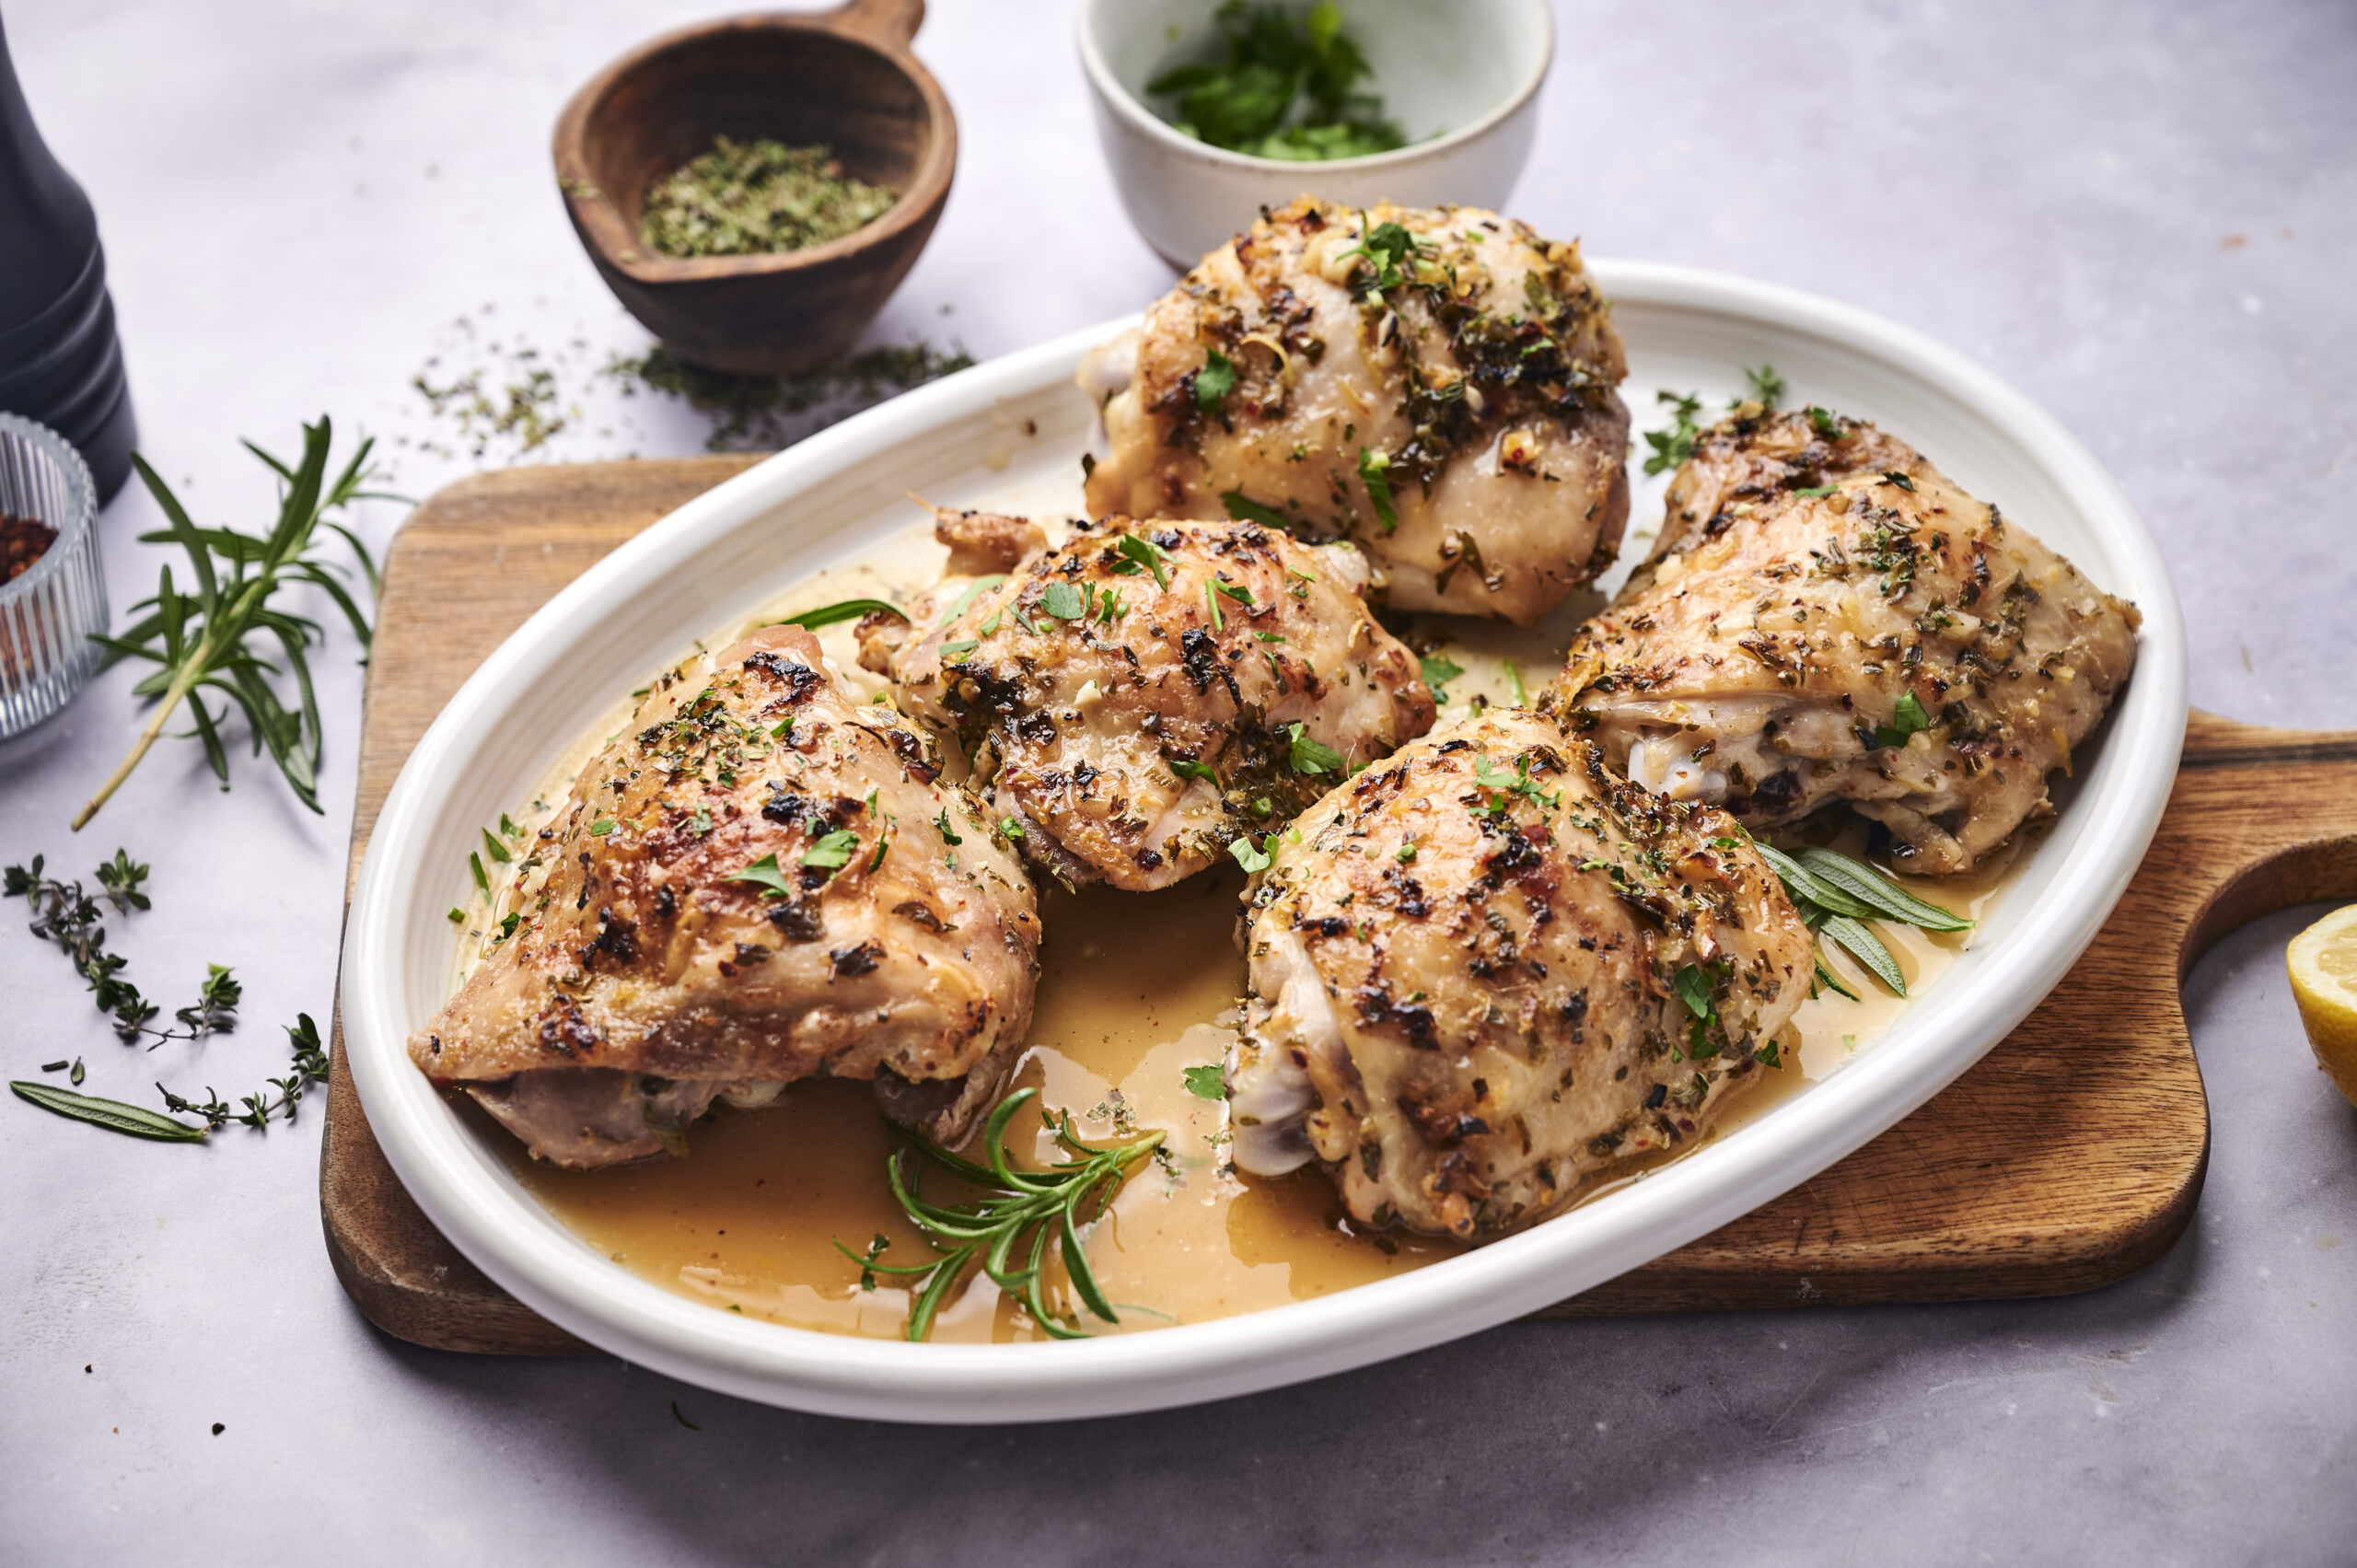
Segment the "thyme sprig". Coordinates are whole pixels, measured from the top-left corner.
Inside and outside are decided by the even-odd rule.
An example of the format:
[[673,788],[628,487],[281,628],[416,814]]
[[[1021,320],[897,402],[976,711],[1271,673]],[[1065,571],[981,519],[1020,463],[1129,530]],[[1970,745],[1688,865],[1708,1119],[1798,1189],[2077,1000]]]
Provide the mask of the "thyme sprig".
[[99,895],[93,898],[79,881],[63,882],[45,875],[45,857],[36,854],[29,865],[9,865],[0,876],[0,895],[26,898],[35,915],[28,927],[34,936],[55,943],[87,982],[99,1010],[110,1014],[118,1036],[128,1044],[150,1036],[150,1050],[168,1040],[195,1040],[234,1028],[242,988],[228,967],[210,964],[196,1002],[174,1012],[180,1028],[155,1028],[149,1023],[160,1012],[122,972],[128,960],[107,950],[101,900],[122,914],[152,907],[142,887],[151,870],[119,848],[113,859],[96,869]]
[[1824,848],[1807,847],[1789,854],[1763,842],[1756,846],[1778,875],[1804,919],[1819,938],[1820,955],[1817,961],[1817,981],[1853,1000],[1857,997],[1826,965],[1820,952],[1826,941],[1849,953],[1898,996],[1908,995],[1903,974],[1886,944],[1863,922],[1874,920],[1950,933],[1969,928],[1975,922],[1914,897],[1863,862]]
[[[1131,1167],[1162,1144],[1166,1134],[1156,1130],[1128,1144],[1100,1146],[1078,1139],[1068,1113],[1041,1118],[1072,1157],[1041,1170],[1017,1170],[1009,1160],[1004,1143],[1009,1122],[1039,1092],[1025,1088],[1001,1101],[984,1124],[985,1167],[916,1135],[886,1159],[886,1175],[893,1196],[939,1255],[932,1262],[891,1266],[877,1260],[891,1243],[878,1235],[862,1254],[837,1241],[834,1246],[861,1269],[861,1287],[873,1289],[876,1274],[907,1275],[912,1296],[905,1334],[911,1342],[923,1342],[950,1290],[977,1264],[998,1287],[1023,1303],[1044,1332],[1056,1339],[1087,1338],[1089,1332],[1053,1315],[1045,1298],[1047,1249],[1054,1239],[1074,1294],[1095,1317],[1110,1324],[1120,1320],[1089,1269],[1079,1226],[1101,1215]],[[972,1202],[943,1206],[923,1201],[910,1156],[913,1152],[981,1189],[985,1195]]]
[[[329,594],[365,647],[370,637],[369,622],[342,579],[343,569],[312,554],[320,528],[340,536],[356,555],[372,594],[377,583],[374,563],[356,535],[325,515],[360,499],[392,498],[366,489],[373,441],[364,439],[347,465],[330,481],[331,421],[305,426],[303,455],[292,468],[250,441],[244,445],[283,482],[278,519],[265,536],[226,528],[200,528],[155,471],[136,455],[134,463],[171,525],[142,540],[181,545],[196,591],[180,592],[167,564],[154,597],[132,607],[139,618],[119,636],[93,635],[107,651],[105,666],[137,659],[157,667],[134,688],[136,696],[158,699],[154,713],[127,756],[72,820],[77,831],[104,806],[145,754],[184,702],[214,772],[227,788],[229,761],[221,728],[233,706],[247,719],[254,753],[268,752],[304,805],[320,813],[315,791],[322,752],[322,726],[305,650],[325,636],[319,623],[273,604],[282,586],[308,581]],[[273,682],[289,675],[296,684],[292,710]]]
[[[310,1015],[298,1013],[298,1025],[284,1026],[292,1053],[291,1072],[286,1076],[268,1078],[265,1090],[242,1097],[238,1111],[224,1102],[208,1084],[203,1103],[188,1100],[157,1084],[157,1088],[170,1112],[200,1116],[208,1133],[231,1121],[264,1132],[274,1116],[291,1124],[296,1120],[296,1109],[308,1085],[327,1079],[330,1061]],[[268,1092],[277,1090],[274,1099]]]

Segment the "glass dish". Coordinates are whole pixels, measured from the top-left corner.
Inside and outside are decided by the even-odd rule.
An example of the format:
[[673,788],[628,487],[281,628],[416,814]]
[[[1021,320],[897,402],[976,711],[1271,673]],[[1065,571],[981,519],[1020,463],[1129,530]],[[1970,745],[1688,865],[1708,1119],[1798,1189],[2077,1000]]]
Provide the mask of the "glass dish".
[[89,636],[109,630],[110,610],[95,532],[96,494],[90,470],[80,455],[52,430],[19,416],[0,412],[0,517],[34,518],[55,529],[57,536],[35,563],[15,580],[0,585],[0,739],[21,734],[64,707],[88,680],[103,653]]

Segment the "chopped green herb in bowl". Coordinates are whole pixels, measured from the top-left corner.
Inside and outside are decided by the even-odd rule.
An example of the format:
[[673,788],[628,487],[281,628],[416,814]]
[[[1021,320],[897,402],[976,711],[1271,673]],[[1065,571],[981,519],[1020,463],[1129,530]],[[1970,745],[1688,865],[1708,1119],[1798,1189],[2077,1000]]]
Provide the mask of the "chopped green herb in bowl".
[[1403,147],[1407,140],[1398,122],[1385,117],[1382,99],[1358,85],[1374,81],[1372,69],[1333,0],[1323,0],[1298,18],[1279,4],[1229,0],[1214,13],[1220,58],[1183,64],[1164,72],[1146,84],[1147,96],[1166,102],[1162,116],[1183,134],[1224,149],[1282,161],[1322,161],[1376,155]]

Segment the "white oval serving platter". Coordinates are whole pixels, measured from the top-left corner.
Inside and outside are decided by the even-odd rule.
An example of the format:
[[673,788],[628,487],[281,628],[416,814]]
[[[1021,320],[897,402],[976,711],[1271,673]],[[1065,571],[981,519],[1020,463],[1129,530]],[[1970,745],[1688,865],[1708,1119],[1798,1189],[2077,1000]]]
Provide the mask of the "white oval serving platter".
[[[2065,975],[2126,887],[2160,819],[2174,776],[2187,714],[2184,630],[2162,558],[2123,493],[2081,445],[2026,399],[1954,352],[1868,314],[1781,288],[1675,267],[1594,261],[1629,349],[1625,397],[1641,425],[1661,424],[1657,388],[1725,401],[1741,391],[1740,367],[1771,361],[1802,400],[1877,421],[2143,611],[2136,675],[2061,797],[2061,818],[1957,963],[1892,1028],[1843,1068],[1681,1159],[1523,1234],[1417,1272],[1252,1315],[1097,1340],[992,1345],[914,1344],[830,1336],[723,1313],[633,1275],[580,1240],[538,1203],[407,1059],[404,1040],[445,1001],[455,935],[444,913],[463,894],[475,831],[514,802],[612,697],[805,577],[923,517],[907,497],[1069,514],[1079,509],[1077,458],[1093,435],[1094,411],[1070,380],[1081,354],[1132,324],[1125,320],[1048,343],[911,392],[821,433],[698,498],[611,553],[532,617],[467,682],[417,746],[378,817],[349,914],[340,999],[347,1063],[383,1150],[424,1212],[484,1272],[535,1310],[595,1345],[678,1377],[756,1400],[846,1416],[956,1423],[1089,1417],[1208,1400],[1317,1377],[1471,1334],[1579,1293],[1713,1230],[1818,1172],[1893,1125],[1968,1068]],[[1658,480],[1639,486],[1631,533],[1658,523]]]

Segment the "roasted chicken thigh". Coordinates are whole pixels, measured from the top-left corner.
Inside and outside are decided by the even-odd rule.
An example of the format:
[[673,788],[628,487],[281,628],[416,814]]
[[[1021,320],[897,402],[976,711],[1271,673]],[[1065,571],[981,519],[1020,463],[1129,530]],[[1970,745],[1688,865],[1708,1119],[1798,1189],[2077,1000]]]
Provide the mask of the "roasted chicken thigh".
[[1542,239],[1521,224],[1473,207],[1346,209],[1306,197],[1267,215],[1205,260],[1150,310],[1139,335],[1101,351],[1082,370],[1082,385],[1101,397],[1110,455],[1094,468],[1086,488],[1092,511],[1276,521],[1306,539],[1353,538],[1374,560],[1378,590],[1395,609],[1447,610],[1533,624],[1615,559],[1627,511],[1627,412],[1615,389],[1625,373],[1620,342],[1574,245]]
[[1168,885],[1223,859],[1240,833],[1285,821],[1348,773],[1429,727],[1435,712],[1414,656],[1376,621],[1360,596],[1366,568],[1349,545],[1313,549],[1257,523],[1100,520],[1057,547],[1034,546],[1035,524],[981,514],[941,513],[935,529],[970,565],[1001,563],[1021,549],[1008,574],[946,583],[905,621],[874,615],[861,624],[862,664],[896,680],[905,707],[956,735],[995,818],[1012,825],[1027,855],[1072,886],[1097,880],[1141,892]]
[[664,676],[621,735],[584,768],[563,811],[541,834],[512,897],[516,921],[438,1016],[409,1041],[412,1057],[436,1083],[465,1087],[543,1158],[570,1167],[599,1166],[680,1150],[683,1128],[718,1098],[755,1106],[813,1074],[874,1080],[885,1113],[941,1141],[954,1139],[993,1093],[1030,1021],[1039,931],[1033,889],[1018,861],[969,796],[942,783],[930,740],[888,706],[860,703],[830,676],[809,632],[772,626]]
[[1595,739],[1637,782],[1672,796],[1719,804],[1755,828],[1795,819],[1831,801],[1845,801],[1888,830],[1893,857],[1912,872],[1964,872],[2027,820],[2049,812],[2047,778],[2097,724],[2133,668],[2138,611],[2099,589],[2029,532],[1961,490],[1904,441],[1820,409],[1779,415],[1753,402],[1702,436],[1666,492],[1666,520],[1656,549],[1611,607],[1584,625],[1545,703],[1573,734]]
[[1274,858],[1248,894],[1249,1007],[1227,1074],[1238,1167],[1275,1174],[1316,1159],[1331,1175],[1353,1218],[1479,1241],[1544,1215],[1589,1171],[1700,1136],[1733,1088],[1782,1060],[1775,1035],[1806,994],[1811,936],[1749,839],[1724,814],[1635,788],[1608,767],[1602,752],[1528,711],[1493,712],[1434,731],[1335,790],[1265,846]]

